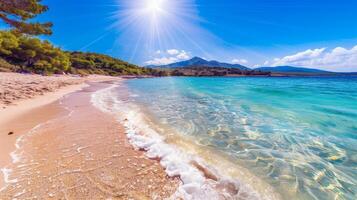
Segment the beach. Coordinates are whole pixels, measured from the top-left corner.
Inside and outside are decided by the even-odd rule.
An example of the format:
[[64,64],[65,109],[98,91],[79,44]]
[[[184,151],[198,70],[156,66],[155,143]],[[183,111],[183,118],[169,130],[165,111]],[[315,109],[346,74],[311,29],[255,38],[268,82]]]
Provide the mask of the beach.
[[240,1],[152,0],[52,1],[30,0],[0,0],[0,200],[35,200],[39,199],[82,200],[357,200],[357,21],[355,17],[357,1]]
[[[172,142],[173,138],[159,135],[144,122],[130,107],[122,108],[114,102],[107,101],[102,95],[112,97],[110,91],[124,85],[125,79],[101,76],[78,77],[68,76],[46,77],[35,75],[25,75],[9,73],[2,73],[0,77],[2,90],[9,91],[4,96],[12,101],[4,101],[0,121],[1,141],[1,170],[0,199],[25,199],[29,198],[50,199],[198,199],[206,198],[215,199],[279,199],[269,186],[257,182],[245,173],[243,169],[240,173],[247,181],[251,179],[255,184],[254,188],[264,189],[266,193],[262,196],[246,184],[227,176],[223,176],[216,168],[212,168],[203,160],[196,155],[195,151],[190,151]],[[125,90],[119,90],[123,99],[129,99],[130,92]],[[184,139],[177,137],[175,142],[184,144]],[[26,97],[21,94],[35,91]],[[11,80],[16,81],[16,88],[11,84]],[[236,167],[227,165],[228,171]]]
[[[187,78],[175,77],[131,79],[120,77],[92,76],[87,77],[67,76],[43,77],[38,75],[0,74],[1,91],[7,90],[6,98],[13,100],[3,105],[0,115],[0,166],[1,170],[0,199],[176,199],[270,199],[313,199],[317,196],[325,199],[352,198],[356,191],[353,166],[356,162],[354,140],[348,132],[355,129],[354,120],[356,106],[353,95],[357,86],[354,79],[348,78],[211,78]],[[39,89],[29,97],[13,98],[27,92],[28,84],[35,88],[45,88],[50,85],[54,89]],[[325,137],[326,133],[340,134],[345,142],[333,136]],[[322,86],[328,91],[342,91],[337,95],[331,92],[319,93]],[[331,122],[332,116],[336,124],[341,124],[343,128],[336,129]],[[345,102],[345,110],[338,109],[338,102]],[[16,80],[16,87],[2,80]],[[349,190],[344,190],[342,185],[349,185]],[[294,107],[296,101],[300,103],[300,107]],[[276,83],[285,83],[278,87]],[[312,112],[301,112],[308,109]],[[335,83],[326,87],[327,83]]]
[[86,82],[89,81],[94,82],[114,79],[112,77],[98,76],[78,77],[80,76],[46,76],[12,73],[0,73],[0,122],[1,138],[0,142],[1,146],[1,155],[0,166],[3,166],[11,160],[9,155],[15,148],[14,143],[17,138],[36,125],[48,119],[50,115],[55,114],[57,110],[47,109],[46,105],[54,102],[65,95],[78,90],[87,86]]
[[[9,102],[5,102],[1,111],[1,166],[4,177],[0,186],[0,199],[16,199],[35,198],[46,199],[50,198],[62,199],[150,199],[170,197],[175,191],[179,183],[178,178],[169,178],[157,160],[148,159],[142,151],[135,150],[129,142],[124,133],[124,128],[113,117],[98,110],[90,102],[90,97],[93,92],[109,86],[102,81],[118,81],[118,78],[104,77],[89,77],[85,78],[73,77],[49,77],[44,77],[33,75],[25,75],[2,73],[0,76],[2,89],[23,93],[21,88],[28,87],[28,82],[36,82],[38,87],[46,88],[45,85],[57,85],[59,80],[61,86],[55,86],[50,93],[47,89],[39,90],[25,98],[14,98]],[[5,80],[16,80],[16,86],[20,88],[14,88],[9,84],[4,84]],[[43,85],[38,83],[47,78]],[[7,99],[12,95],[6,95]]]
[[[197,148],[192,142],[194,138],[178,137],[157,132],[144,120],[147,116],[137,113],[136,109],[121,103],[131,98],[132,93],[126,89],[125,79],[102,76],[92,76],[86,77],[66,76],[46,77],[35,75],[26,75],[3,72],[0,76],[3,94],[0,126],[1,136],[0,144],[2,153],[0,164],[1,172],[0,199],[24,199],[29,198],[52,199],[198,199],[206,198],[215,199],[280,199],[279,195],[274,192],[272,188],[244,169],[224,160],[215,152],[205,148]],[[118,91],[122,99],[117,102],[114,91]]]

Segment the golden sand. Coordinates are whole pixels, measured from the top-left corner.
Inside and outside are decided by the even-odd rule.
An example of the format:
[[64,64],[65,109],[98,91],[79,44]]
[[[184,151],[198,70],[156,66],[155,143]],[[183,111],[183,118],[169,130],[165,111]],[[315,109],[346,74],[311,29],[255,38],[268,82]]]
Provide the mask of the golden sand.
[[27,116],[23,116],[22,120],[32,118],[43,124],[26,133],[18,143],[19,147],[16,151],[16,155],[20,157],[19,161],[8,166],[12,171],[8,179],[12,181],[0,193],[0,199],[25,199],[29,198],[48,199],[162,199],[170,196],[175,192],[180,180],[176,178],[169,178],[157,161],[146,158],[143,152],[134,150],[125,136],[123,127],[111,116],[103,113],[92,106],[90,102],[90,94],[96,90],[108,86],[103,83],[97,83],[89,87],[70,95],[59,102],[37,109]]

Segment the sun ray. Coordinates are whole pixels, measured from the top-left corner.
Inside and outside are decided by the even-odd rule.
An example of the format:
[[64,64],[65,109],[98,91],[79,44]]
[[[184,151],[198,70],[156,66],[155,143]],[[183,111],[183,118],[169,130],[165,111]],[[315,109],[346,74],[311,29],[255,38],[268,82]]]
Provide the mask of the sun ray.
[[[135,59],[139,59],[136,57],[147,57],[157,50],[161,50],[164,51],[168,49],[177,48],[190,50],[193,48],[203,54],[207,54],[202,50],[207,49],[207,44],[212,44],[212,38],[210,33],[201,28],[200,24],[202,21],[198,15],[197,9],[195,5],[195,0],[117,0],[118,9],[113,16],[115,21],[112,27],[116,28],[120,35],[120,37],[117,44],[126,43],[125,47],[128,48],[127,51],[132,51],[136,49],[136,45],[140,39],[143,47],[145,46],[145,51],[134,51],[141,55],[135,56]],[[132,43],[131,48],[127,43]]]

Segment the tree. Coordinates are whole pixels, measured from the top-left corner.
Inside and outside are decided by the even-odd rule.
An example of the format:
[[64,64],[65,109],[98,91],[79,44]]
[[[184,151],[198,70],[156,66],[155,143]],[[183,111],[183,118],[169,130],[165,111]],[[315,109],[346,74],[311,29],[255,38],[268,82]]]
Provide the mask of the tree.
[[53,24],[49,22],[43,23],[33,22],[29,22],[30,19],[32,19],[38,15],[47,11],[49,7],[39,4],[40,0],[0,0],[0,17],[5,23],[14,28],[17,32],[21,33],[25,33],[31,35],[42,35],[40,34],[51,35],[52,33],[51,28]]
[[0,72],[2,69],[20,72],[32,72],[42,74],[62,73],[62,72],[78,74],[99,74],[115,76],[120,75],[150,75],[165,76],[169,74],[163,71],[159,71],[152,69],[143,68],[126,62],[106,55],[94,53],[72,52],[66,52],[47,41],[25,34],[17,33],[13,31],[0,31]]
[[41,40],[27,35],[21,34],[16,34],[10,31],[0,31],[0,57],[12,64],[21,66],[22,70],[27,71],[34,71],[38,73],[47,72],[49,73],[66,72],[70,70],[71,65],[69,53],[63,51],[59,48],[53,46],[50,42]]
[[11,54],[14,49],[18,48],[19,44],[18,37],[17,37],[13,34],[10,32],[5,32],[1,31],[0,34],[0,55],[7,56]]

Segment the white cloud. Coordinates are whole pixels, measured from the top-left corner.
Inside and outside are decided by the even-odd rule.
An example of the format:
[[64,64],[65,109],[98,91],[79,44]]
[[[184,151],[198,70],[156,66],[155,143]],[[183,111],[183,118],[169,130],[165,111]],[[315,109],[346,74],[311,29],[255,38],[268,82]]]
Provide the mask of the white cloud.
[[315,49],[311,49],[281,58],[275,58],[270,64],[274,66],[285,65],[289,65],[306,67],[315,68],[326,70],[346,72],[351,71],[357,71],[357,45],[352,48],[348,49],[341,47],[337,47],[331,50],[324,48]]
[[282,58],[275,58],[274,61],[274,65],[284,65],[290,63],[307,63],[315,59],[319,59],[326,49],[327,48],[321,48],[319,49],[315,49],[313,50],[309,49],[305,51],[297,53],[293,55],[286,56]]
[[155,58],[151,60],[145,62],[145,64],[150,65],[165,65],[173,63],[178,61],[177,58],[173,57],[163,57],[161,58]]
[[176,57],[181,60],[186,60],[190,58],[190,57],[186,51],[182,50]]
[[[154,58],[145,62],[146,65],[165,65],[180,61],[187,60],[191,57],[188,52],[187,52],[184,50],[170,49],[166,51],[157,51],[154,53],[163,55],[162,57],[160,57]],[[164,55],[163,54],[167,53]]]
[[176,55],[180,53],[180,51],[176,49],[171,49],[167,50],[167,53],[170,55]]
[[154,53],[159,54],[161,54],[161,52],[162,51],[158,50]]
[[233,64],[244,64],[248,63],[248,60],[244,59],[234,59],[230,62]]

